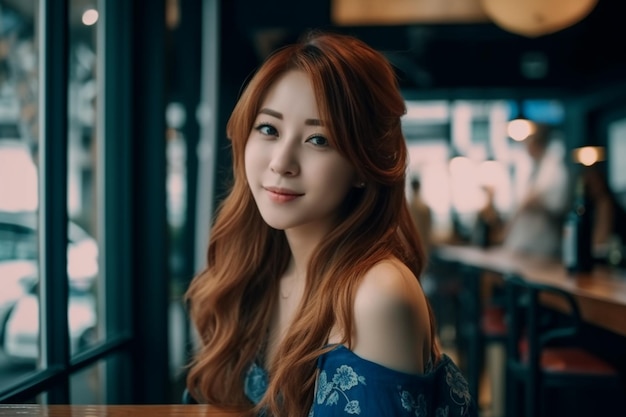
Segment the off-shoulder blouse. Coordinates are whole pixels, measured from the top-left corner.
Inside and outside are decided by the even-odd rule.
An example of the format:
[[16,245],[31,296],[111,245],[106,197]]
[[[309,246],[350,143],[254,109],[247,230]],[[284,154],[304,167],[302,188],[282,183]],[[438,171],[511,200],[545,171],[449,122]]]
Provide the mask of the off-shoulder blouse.
[[[320,356],[317,363],[318,374],[313,404],[310,409],[309,417],[335,417],[342,416],[381,417],[390,416],[450,417],[461,416],[476,417],[478,413],[474,399],[470,396],[467,382],[458,367],[445,353],[436,364],[429,363],[424,374],[410,374],[394,370],[360,357],[341,344],[334,349]],[[258,403],[266,391],[268,377],[266,371],[256,363],[251,366],[245,378],[244,385],[246,394],[253,402]]]

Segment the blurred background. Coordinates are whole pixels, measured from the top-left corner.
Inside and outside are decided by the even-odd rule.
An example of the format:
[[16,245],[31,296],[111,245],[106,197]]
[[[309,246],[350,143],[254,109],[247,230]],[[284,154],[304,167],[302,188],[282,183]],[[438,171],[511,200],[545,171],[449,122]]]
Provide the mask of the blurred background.
[[[572,1],[424,0],[264,0],[0,0],[0,402],[145,403],[179,402],[192,338],[181,297],[192,276],[203,266],[212,212],[226,190],[231,162],[224,127],[244,82],[271,50],[293,41],[309,28],[326,28],[355,35],[384,53],[395,67],[408,109],[402,121],[410,152],[407,178],[419,178],[421,198],[431,209],[434,242],[472,242],[477,215],[489,202],[506,221],[518,207],[533,165],[522,140],[528,135],[508,129],[515,118],[550,126],[550,152],[562,161],[573,179],[584,165],[599,169],[622,206],[626,200],[626,114],[626,27],[619,0]],[[407,199],[414,195],[407,181]]]

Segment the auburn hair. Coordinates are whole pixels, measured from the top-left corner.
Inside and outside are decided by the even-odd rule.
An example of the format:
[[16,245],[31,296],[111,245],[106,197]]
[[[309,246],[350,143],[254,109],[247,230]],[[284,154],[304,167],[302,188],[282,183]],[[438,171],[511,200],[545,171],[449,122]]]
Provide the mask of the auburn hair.
[[[206,268],[193,279],[186,294],[190,316],[198,333],[200,345],[190,364],[187,386],[191,394],[200,401],[231,407],[254,414],[262,410],[273,416],[306,416],[313,401],[317,358],[330,349],[327,343],[331,327],[338,325],[343,331],[345,344],[350,348],[354,329],[353,306],[355,293],[361,278],[375,263],[396,256],[419,278],[425,263],[422,243],[409,211],[405,191],[408,151],[401,127],[401,117],[406,110],[393,67],[382,54],[358,39],[347,35],[315,31],[307,34],[299,43],[281,48],[268,57],[245,87],[227,124],[227,134],[232,143],[233,165],[233,181],[228,195],[220,205],[210,235]],[[270,376],[268,389],[260,404],[256,406],[244,395],[243,381],[246,373],[265,343],[273,305],[277,302],[279,279],[286,269],[290,258],[290,251],[283,231],[270,228],[260,216],[248,185],[244,169],[244,149],[267,91],[285,73],[293,70],[302,71],[310,77],[317,98],[320,115],[328,129],[330,142],[354,167],[367,186],[353,189],[346,198],[340,221],[316,249],[308,265],[306,286],[300,308],[278,349],[274,362],[266,365]],[[440,355],[436,345],[434,316],[430,313],[431,352],[436,358]]]

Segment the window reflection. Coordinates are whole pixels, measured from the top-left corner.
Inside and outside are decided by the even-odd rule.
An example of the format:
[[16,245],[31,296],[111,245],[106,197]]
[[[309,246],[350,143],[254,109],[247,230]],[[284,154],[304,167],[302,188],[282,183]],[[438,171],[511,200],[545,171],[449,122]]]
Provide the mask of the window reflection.
[[[18,10],[5,2],[0,2],[0,289],[0,387],[0,391],[17,382],[34,369],[38,353],[38,300],[35,294],[38,280],[38,231],[37,216],[38,198],[37,163],[38,123],[37,104],[38,100],[37,41],[33,28],[37,25],[32,13],[26,13],[36,9],[36,1],[22,1]],[[28,350],[21,352],[17,346],[23,343],[28,345]]]
[[[38,146],[39,140],[38,117],[38,88],[39,82],[35,11],[38,7],[38,1],[13,3],[0,1],[0,284],[3,292],[0,296],[0,391],[6,388],[37,368],[40,346],[38,275]],[[71,1],[69,7],[70,37],[68,71],[68,218],[68,261],[67,270],[69,282],[68,315],[71,354],[76,354],[97,341],[98,329],[97,287],[98,275],[98,247],[96,229],[95,151],[94,147],[96,86],[95,74],[96,52],[95,24],[98,17],[92,12],[83,24],[84,1]]]

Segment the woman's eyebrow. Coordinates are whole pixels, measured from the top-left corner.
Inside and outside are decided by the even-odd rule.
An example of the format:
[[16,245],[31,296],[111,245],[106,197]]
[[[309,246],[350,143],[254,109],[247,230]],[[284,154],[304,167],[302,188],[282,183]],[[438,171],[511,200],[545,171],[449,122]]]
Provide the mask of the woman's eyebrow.
[[[278,119],[283,120],[283,114],[274,110],[267,108],[262,108],[259,112],[259,114],[266,114],[270,116],[274,117]],[[324,126],[324,124],[321,120],[317,119],[306,119],[305,122],[306,125],[315,126]]]
[[281,120],[283,119],[283,115],[281,113],[268,108],[263,108],[258,112],[261,114],[266,114],[277,118]]
[[321,120],[317,119],[306,119],[305,122],[306,125],[315,126],[324,126],[324,124]]

